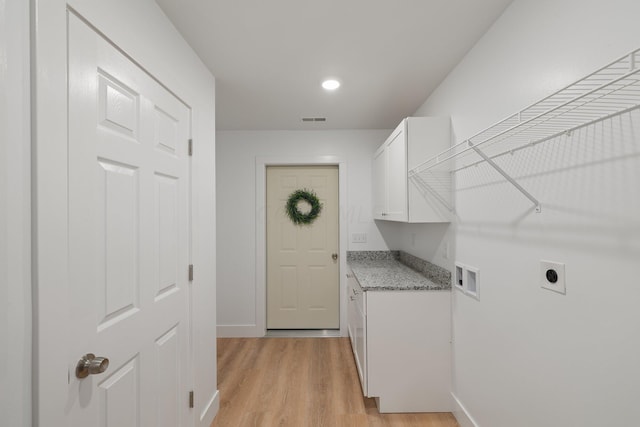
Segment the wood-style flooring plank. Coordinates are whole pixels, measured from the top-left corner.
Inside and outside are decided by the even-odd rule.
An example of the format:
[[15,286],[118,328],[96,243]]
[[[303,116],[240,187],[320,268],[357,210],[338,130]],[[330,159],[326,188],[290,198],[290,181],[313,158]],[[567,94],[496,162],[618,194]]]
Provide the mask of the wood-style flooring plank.
[[451,413],[381,414],[377,411],[374,400],[363,397],[353,356],[348,338],[218,338],[218,387],[221,398],[220,409],[211,427],[425,427],[459,427]]

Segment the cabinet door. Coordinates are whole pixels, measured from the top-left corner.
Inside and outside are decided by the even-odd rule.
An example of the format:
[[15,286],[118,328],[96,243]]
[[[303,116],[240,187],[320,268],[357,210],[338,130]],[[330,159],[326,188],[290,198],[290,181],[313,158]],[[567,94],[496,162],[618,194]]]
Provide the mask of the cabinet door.
[[356,296],[355,313],[355,317],[356,321],[354,330],[355,334],[355,353],[358,371],[364,396],[369,396],[368,391],[367,355],[367,341],[366,318],[363,302],[364,295],[362,295],[362,291],[360,291],[360,295]]
[[373,215],[374,219],[385,219],[383,214],[385,213],[386,209],[386,164],[385,147],[383,144],[374,154],[372,169],[372,180],[373,190],[372,194],[373,202]]
[[348,329],[355,361],[362,388],[363,395],[367,397],[366,346],[366,321],[363,292],[352,272],[348,277]]
[[409,177],[409,171],[448,148],[450,140],[450,123],[448,118],[426,117],[411,117],[403,120],[384,143],[373,155],[373,219],[405,222],[425,223],[434,222],[449,222],[451,211],[451,177],[449,172],[428,171]]
[[387,141],[385,149],[386,160],[387,200],[387,209],[385,213],[385,219],[397,221],[408,221],[407,182],[407,152],[404,126],[400,126],[392,135],[392,137]]
[[351,343],[352,349],[355,355],[356,349],[356,336],[355,331],[357,320],[357,311],[353,288],[354,290],[353,283],[354,279],[351,278],[351,273],[346,275],[348,279],[347,296],[347,327],[348,333]]

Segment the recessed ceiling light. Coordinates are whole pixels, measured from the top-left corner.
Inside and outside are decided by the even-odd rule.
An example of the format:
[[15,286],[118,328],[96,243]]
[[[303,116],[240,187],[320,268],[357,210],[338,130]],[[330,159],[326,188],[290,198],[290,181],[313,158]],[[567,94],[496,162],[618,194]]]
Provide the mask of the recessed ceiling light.
[[334,79],[329,79],[322,82],[322,87],[326,90],[332,91],[336,89],[340,86],[340,82]]

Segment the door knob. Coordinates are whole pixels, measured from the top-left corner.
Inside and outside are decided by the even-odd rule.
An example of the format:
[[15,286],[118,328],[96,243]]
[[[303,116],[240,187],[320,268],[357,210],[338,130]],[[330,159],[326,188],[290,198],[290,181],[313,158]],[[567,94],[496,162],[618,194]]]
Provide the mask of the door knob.
[[76,366],[76,377],[81,379],[93,374],[98,374],[102,373],[106,371],[109,365],[109,359],[102,357],[96,357],[93,353],[88,353],[79,360]]
[[338,259],[338,255],[337,253],[333,253],[332,256],[332,258],[334,261]]

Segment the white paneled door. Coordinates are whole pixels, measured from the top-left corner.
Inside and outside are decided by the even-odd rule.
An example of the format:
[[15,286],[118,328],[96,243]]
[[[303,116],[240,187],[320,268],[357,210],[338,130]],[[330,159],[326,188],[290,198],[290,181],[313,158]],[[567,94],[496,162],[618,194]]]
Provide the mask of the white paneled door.
[[[339,329],[339,250],[338,207],[338,166],[274,166],[267,169],[267,329]],[[299,189],[314,190],[323,205],[321,213],[313,223],[308,225],[295,225],[285,214],[285,205],[291,193]],[[304,201],[299,210],[303,212],[310,207],[304,207]]]
[[[69,394],[67,408],[73,426],[127,427],[132,426],[188,426],[191,422],[188,406],[188,392],[191,380],[188,373],[189,329],[189,212],[190,170],[187,145],[190,131],[190,111],[180,100],[81,20],[70,13],[68,40],[69,163],[68,180],[70,313],[59,313],[68,320],[69,374]],[[76,361],[89,352],[111,361],[105,372],[78,379],[74,368]]]

